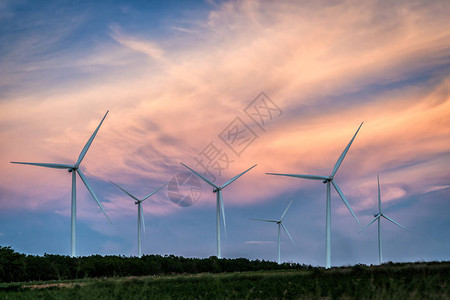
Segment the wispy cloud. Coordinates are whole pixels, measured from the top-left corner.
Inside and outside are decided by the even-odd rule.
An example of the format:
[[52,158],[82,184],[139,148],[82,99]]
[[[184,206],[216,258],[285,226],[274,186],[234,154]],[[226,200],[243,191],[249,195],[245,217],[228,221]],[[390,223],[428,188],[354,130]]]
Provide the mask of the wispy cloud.
[[118,42],[122,45],[129,48],[133,50],[144,54],[155,60],[162,60],[164,52],[162,48],[159,47],[156,43],[152,41],[148,41],[125,34],[122,31],[118,25],[110,25],[111,32],[111,36]]
[[172,28],[171,26],[171,29],[182,32],[187,33],[194,33],[197,31],[189,29],[182,27],[173,26]]
[[274,244],[274,242],[272,241],[247,241],[243,244],[250,245],[261,245]]
[[424,191],[424,193],[426,193],[438,191],[450,188],[450,185],[445,185],[443,186],[437,186],[431,187]]

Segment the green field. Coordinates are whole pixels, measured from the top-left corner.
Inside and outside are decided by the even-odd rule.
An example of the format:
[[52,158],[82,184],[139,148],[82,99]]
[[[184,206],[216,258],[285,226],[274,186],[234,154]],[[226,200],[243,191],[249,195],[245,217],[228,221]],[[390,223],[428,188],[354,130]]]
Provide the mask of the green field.
[[0,299],[339,299],[450,299],[450,262],[386,264],[380,266],[368,266],[358,265],[351,267],[343,267],[326,270],[322,268],[311,268],[307,270],[281,270],[223,273],[186,274],[133,277],[121,277],[18,283],[0,283]]

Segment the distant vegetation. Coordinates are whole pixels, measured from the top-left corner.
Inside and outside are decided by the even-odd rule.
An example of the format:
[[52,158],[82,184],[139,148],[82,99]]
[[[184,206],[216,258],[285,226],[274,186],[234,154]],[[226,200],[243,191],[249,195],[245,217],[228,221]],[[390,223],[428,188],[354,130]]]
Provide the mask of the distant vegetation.
[[42,256],[27,255],[19,253],[8,247],[0,247],[0,282],[40,281],[78,279],[84,278],[103,277],[144,276],[149,275],[211,273],[236,272],[266,270],[297,269],[312,269],[311,266],[287,263],[280,265],[271,261],[257,260],[251,261],[245,258],[229,259],[219,259],[214,256],[202,259],[196,258],[185,258],[172,255],[165,256],[155,255],[145,255],[141,258],[121,256],[106,256],[94,255],[86,257],[78,257],[72,258],[68,256],[46,254]]
[[[274,262],[260,261],[250,261],[246,259],[219,259],[212,257],[205,259],[190,259],[172,256],[159,256],[151,255],[140,258],[117,256],[95,256],[75,258],[56,255],[33,256],[20,254],[7,247],[0,247],[0,274],[4,283],[0,283],[0,299],[222,299],[226,298],[249,299],[335,299],[339,298],[350,299],[450,299],[450,262],[387,263],[380,266],[371,266],[359,265],[329,269],[293,264],[278,265]],[[37,277],[47,282],[28,282]],[[28,281],[24,282],[5,283],[5,281]]]

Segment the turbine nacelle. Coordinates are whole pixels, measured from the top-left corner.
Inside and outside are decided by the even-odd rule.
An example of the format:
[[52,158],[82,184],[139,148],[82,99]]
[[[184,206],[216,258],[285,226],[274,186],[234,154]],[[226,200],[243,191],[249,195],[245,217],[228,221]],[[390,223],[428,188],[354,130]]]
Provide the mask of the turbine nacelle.
[[69,168],[68,171],[70,173],[77,170],[79,168],[75,167],[72,167],[74,168]]
[[222,189],[220,186],[219,188],[215,188],[213,189],[213,193],[216,193],[222,190]]
[[328,177],[329,178],[323,180],[324,185],[325,184],[332,181],[334,178],[335,177],[332,176]]

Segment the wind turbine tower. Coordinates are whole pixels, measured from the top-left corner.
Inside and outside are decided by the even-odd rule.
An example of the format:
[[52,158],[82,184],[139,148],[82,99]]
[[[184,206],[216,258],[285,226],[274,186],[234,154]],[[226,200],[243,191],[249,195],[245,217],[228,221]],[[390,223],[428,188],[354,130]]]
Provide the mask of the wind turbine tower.
[[138,219],[137,223],[138,233],[137,232],[138,238],[138,257],[140,258],[142,257],[141,236],[141,227],[143,230],[145,235],[145,224],[142,203],[144,201],[160,190],[167,185],[167,183],[152,192],[143,198],[139,199],[121,187],[117,184],[111,181],[110,182],[121,190],[130,197],[135,200],[135,205],[139,206],[138,207]]
[[243,175],[249,171],[256,166],[256,164],[250,168],[227,181],[226,183],[221,186],[215,184],[202,175],[197,172],[186,165],[182,163],[180,163],[198,176],[213,188],[213,193],[216,193],[217,197],[216,198],[216,223],[217,245],[217,257],[222,258],[221,252],[220,219],[220,214],[222,214],[222,218],[224,226],[224,232],[226,237],[226,224],[224,207],[222,195],[222,190]]
[[17,162],[10,162],[16,164],[21,164],[37,166],[50,168],[61,169],[66,169],[70,173],[72,173],[72,182],[71,205],[71,257],[76,257],[76,173],[77,173],[103,213],[109,221],[111,224],[111,222],[104,209],[80,168],[80,165],[88,150],[101,126],[109,111],[107,111],[100,123],[89,139],[79,155],[78,159],[75,164],[39,163]]
[[265,174],[271,175],[275,175],[293,177],[314,180],[321,180],[326,186],[326,268],[331,268],[331,184],[333,186],[340,197],[349,210],[360,227],[362,228],[357,218],[344,195],[342,191],[335,181],[334,178],[337,172],[352,144],[363,123],[361,124],[351,140],[347,146],[344,150],[335,164],[333,170],[329,176],[310,175],[292,174],[288,174],[268,173]]
[[378,188],[378,206],[379,210],[377,214],[374,214],[374,219],[368,224],[363,228],[363,231],[376,221],[378,222],[378,239],[379,259],[379,264],[381,265],[383,260],[382,255],[381,231],[381,221],[380,223],[381,217],[382,217],[396,225],[406,230],[406,228],[401,225],[397,222],[387,216],[382,212],[381,207],[380,185],[379,181],[379,177],[377,174]]
[[294,245],[295,245],[295,243],[284,224],[282,223],[285,216],[294,199],[288,204],[284,212],[279,220],[267,219],[250,219],[253,220],[267,222],[276,223],[278,226],[278,264],[281,264],[281,260],[280,239],[281,227],[284,230]]

